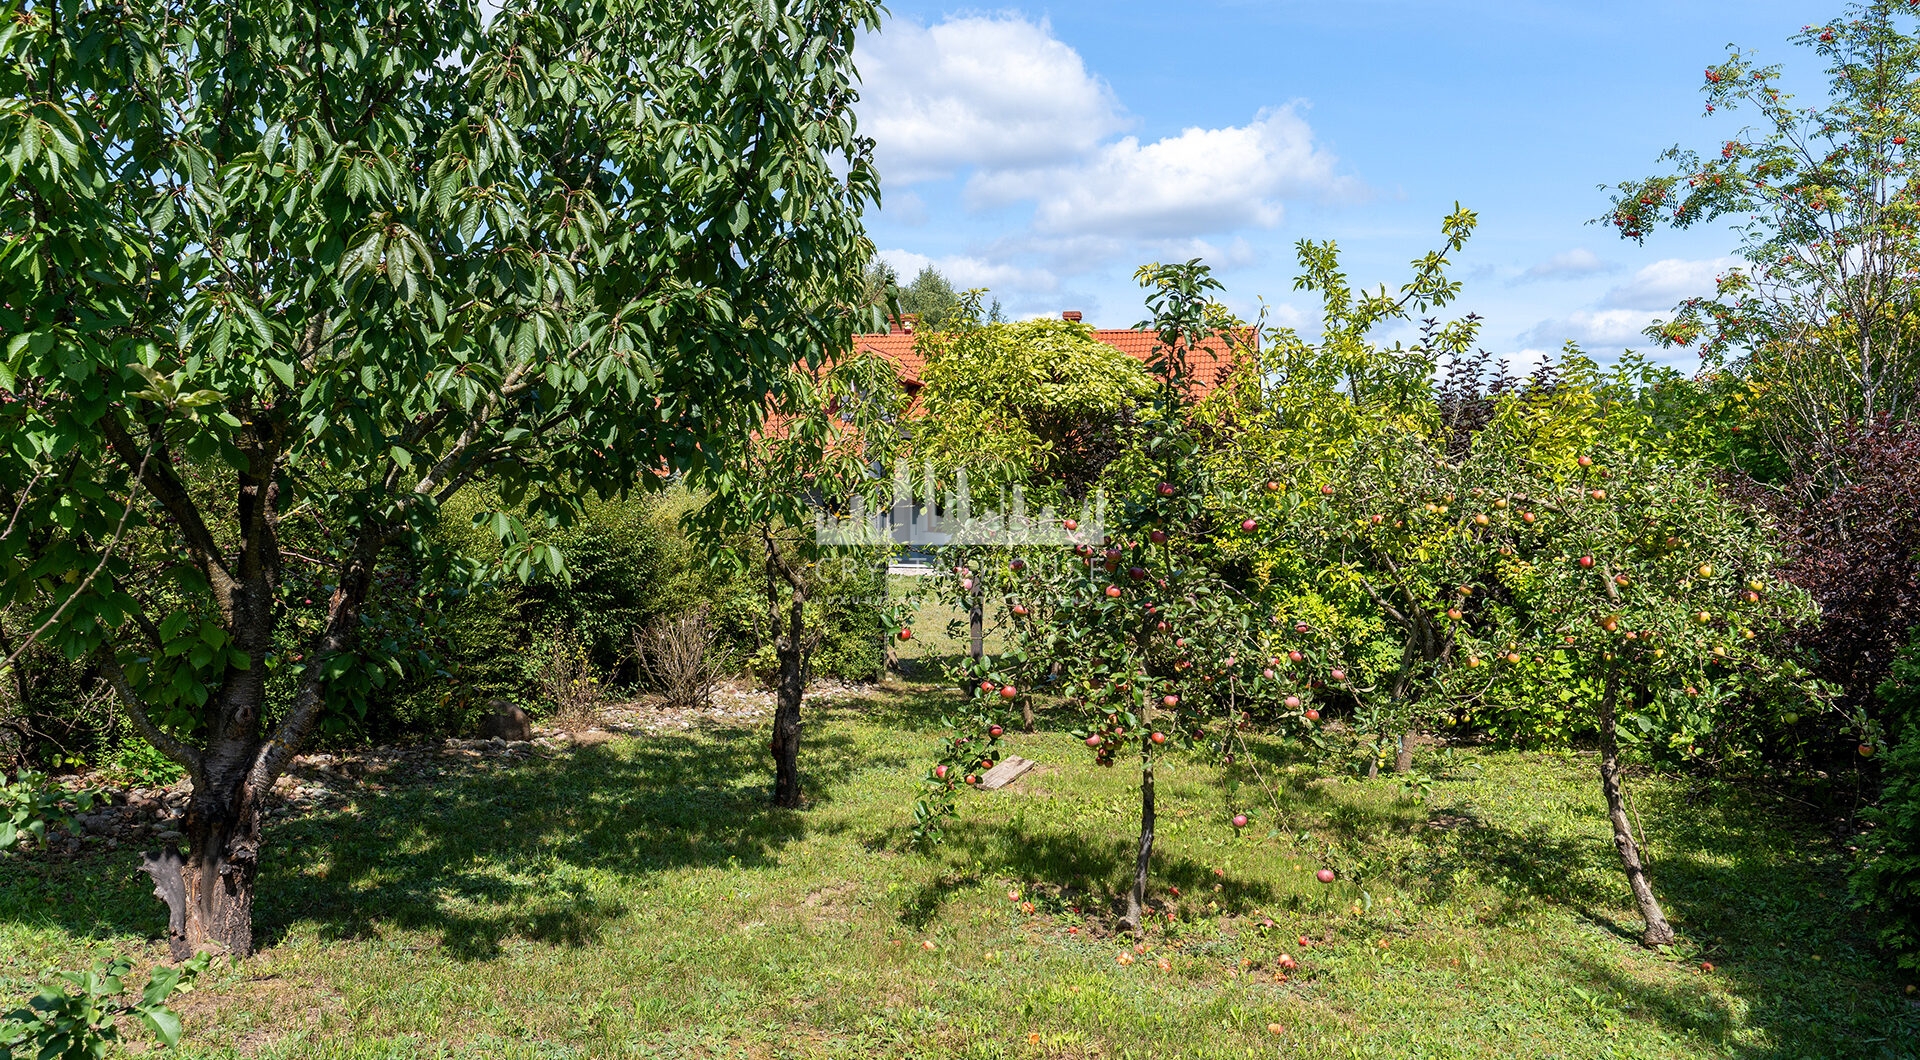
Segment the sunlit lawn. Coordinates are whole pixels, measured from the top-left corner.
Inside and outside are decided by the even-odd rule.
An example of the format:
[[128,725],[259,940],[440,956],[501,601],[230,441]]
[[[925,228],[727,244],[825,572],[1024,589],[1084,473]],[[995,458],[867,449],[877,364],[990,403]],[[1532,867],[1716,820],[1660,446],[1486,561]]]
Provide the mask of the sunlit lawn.
[[[905,827],[937,694],[899,689],[813,714],[802,763],[814,804],[802,813],[768,809],[764,732],[734,728],[627,740],[360,797],[350,811],[273,826],[266,854],[258,928],[263,952],[237,968],[222,966],[188,999],[186,1056],[337,1057],[1351,1057],[1771,1057],[1920,1055],[1920,1015],[1848,918],[1838,861],[1823,840],[1736,792],[1646,780],[1636,789],[1657,885],[1690,947],[1669,955],[1644,952],[1605,830],[1590,757],[1461,752],[1422,805],[1391,784],[1316,780],[1319,768],[1261,744],[1260,778],[1192,759],[1163,766],[1156,898],[1164,908],[1141,951],[1109,933],[1138,823],[1132,773],[1097,769],[1068,737],[1011,737],[1012,750],[1042,765],[1008,792],[974,794],[946,846],[926,857],[905,848]],[[57,966],[72,967],[118,948],[156,959],[165,917],[127,851],[52,869],[10,863],[0,904],[0,970],[13,997]],[[1255,824],[1236,836],[1224,819],[1249,808]],[[1288,981],[1275,980],[1281,953],[1302,964]],[[1342,873],[1330,888],[1312,877],[1324,865]]]

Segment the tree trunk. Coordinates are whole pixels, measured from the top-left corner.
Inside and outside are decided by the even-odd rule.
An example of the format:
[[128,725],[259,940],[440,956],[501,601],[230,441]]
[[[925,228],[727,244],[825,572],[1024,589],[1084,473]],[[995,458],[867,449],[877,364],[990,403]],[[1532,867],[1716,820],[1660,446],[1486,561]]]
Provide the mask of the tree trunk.
[[[884,681],[890,668],[894,638],[884,622],[877,622],[880,652],[878,665],[873,679],[876,683]],[[875,614],[885,616],[890,605],[889,559],[884,557],[877,562],[878,604]]]
[[981,591],[977,588],[973,595],[969,612],[970,640],[970,657],[977,661],[984,657],[984,611]]
[[244,958],[252,953],[251,919],[260,849],[263,804],[270,785],[249,784],[250,767],[262,746],[256,739],[231,741],[217,761],[208,761],[204,781],[196,780],[183,826],[189,846],[184,855],[172,847],[144,856],[142,868],[154,879],[155,893],[169,908],[168,938],[171,957],[180,961],[205,950]]
[[773,801],[776,806],[798,809],[802,803],[797,763],[800,735],[801,706],[806,680],[806,644],[804,638],[804,594],[796,589],[789,602],[788,631],[776,641],[779,669],[772,746],[776,774]]
[[1671,944],[1675,937],[1652,891],[1633,837],[1622,791],[1615,712],[1619,678],[1609,672],[1606,679],[1600,710],[1601,749],[1600,776],[1616,847],[1635,899],[1645,922],[1644,945],[1650,947]]
[[1403,731],[1398,737],[1395,772],[1399,774],[1406,774],[1412,772],[1413,758],[1413,742],[1411,733]]
[[1021,701],[1022,721],[1023,733],[1035,733],[1036,721],[1030,696],[1023,696]]
[[1129,894],[1125,923],[1128,929],[1138,935],[1143,933],[1143,916],[1151,855],[1155,837],[1155,801],[1154,772],[1150,742],[1142,740],[1141,805],[1141,826],[1133,884]]

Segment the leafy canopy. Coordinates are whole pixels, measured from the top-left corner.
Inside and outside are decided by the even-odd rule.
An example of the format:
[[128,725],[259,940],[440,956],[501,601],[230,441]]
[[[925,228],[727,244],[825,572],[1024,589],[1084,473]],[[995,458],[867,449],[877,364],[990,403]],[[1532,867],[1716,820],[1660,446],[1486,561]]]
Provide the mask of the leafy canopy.
[[[857,220],[877,192],[868,142],[854,132],[850,54],[855,32],[878,18],[873,3],[605,0],[509,5],[487,19],[478,3],[368,0],[304,7],[266,0],[27,3],[0,27],[0,409],[0,490],[11,515],[0,538],[0,592],[73,657],[100,649],[130,705],[160,704],[172,732],[241,721],[262,667],[305,667],[300,700],[271,750],[297,742],[324,697],[366,682],[350,653],[379,550],[417,537],[451,493],[483,479],[536,516],[564,521],[585,493],[611,494],[711,459],[709,440],[749,428],[795,364],[842,345],[855,320],[835,304],[853,296],[870,249]],[[333,600],[308,662],[266,657],[287,563],[317,567]],[[518,575],[563,561],[502,512],[487,520]],[[285,556],[278,534],[293,519],[323,528],[313,555]],[[195,756],[150,724],[146,734],[186,764]]]

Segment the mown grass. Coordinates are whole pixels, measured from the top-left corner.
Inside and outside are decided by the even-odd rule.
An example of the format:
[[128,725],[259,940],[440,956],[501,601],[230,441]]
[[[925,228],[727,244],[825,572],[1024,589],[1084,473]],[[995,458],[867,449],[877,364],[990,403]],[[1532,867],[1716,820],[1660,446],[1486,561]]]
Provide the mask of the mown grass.
[[[1606,835],[1590,757],[1460,752],[1421,804],[1390,783],[1331,782],[1280,744],[1256,743],[1259,777],[1189,758],[1163,764],[1155,895],[1175,916],[1156,919],[1144,954],[1110,933],[1138,822],[1133,774],[1095,769],[1067,737],[1012,735],[1011,749],[1042,764],[1012,790],[969,797],[947,844],[927,857],[904,848],[907,811],[937,696],[897,692],[813,713],[802,761],[813,804],[802,813],[769,809],[763,732],[730,728],[632,739],[365,796],[345,811],[276,825],[270,833],[257,922],[262,952],[237,968],[222,965],[184,1002],[189,1057],[1737,1057],[1920,1056],[1920,1014],[1844,912],[1838,861],[1816,835],[1742,793],[1649,778],[1635,788],[1657,886],[1690,946],[1662,955],[1634,946],[1635,921]],[[0,966],[12,991],[117,948],[156,959],[162,912],[126,852],[52,868],[10,864],[0,896]],[[1252,808],[1256,823],[1239,835],[1224,822],[1231,810]],[[1281,952],[1302,962],[1289,981],[1274,979]],[[1324,864],[1343,876],[1329,888],[1312,877]]]

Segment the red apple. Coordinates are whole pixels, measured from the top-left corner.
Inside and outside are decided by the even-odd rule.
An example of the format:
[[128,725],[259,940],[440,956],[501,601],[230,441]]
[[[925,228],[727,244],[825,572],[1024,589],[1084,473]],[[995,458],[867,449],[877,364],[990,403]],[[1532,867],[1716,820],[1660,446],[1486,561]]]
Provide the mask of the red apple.
[[1283,702],[1288,709],[1299,709],[1303,703],[1298,696],[1288,695]]
[[1336,668],[1330,671],[1329,676],[1334,682],[1343,682],[1347,679],[1344,669]]
[[1455,608],[1447,610],[1446,615],[1450,620],[1457,621],[1462,620],[1463,614],[1459,609]]
[[1333,486],[1329,484],[1330,485],[1323,485],[1320,489],[1322,495],[1330,496],[1335,492]]
[[1323,868],[1316,873],[1316,877],[1322,884],[1329,884],[1335,881],[1336,875],[1333,870]]
[[1137,581],[1144,579],[1147,573],[1144,568],[1135,566],[1128,569],[1128,574],[1131,579]]
[[1522,513],[1521,517],[1524,523],[1531,524],[1535,521],[1535,516],[1533,512],[1528,511]]
[[965,778],[965,783],[969,785],[977,785],[978,781],[978,777],[973,774],[968,774]]
[[1584,555],[1578,558],[1578,564],[1583,568],[1589,568],[1593,567],[1595,562],[1593,557],[1589,555]]
[[1374,514],[1369,517],[1369,522],[1374,525],[1380,525],[1384,520],[1384,516],[1380,514]]
[[1163,697],[1162,701],[1164,706],[1169,709],[1175,708],[1179,702],[1179,696],[1172,694],[1168,694]]
[[996,724],[989,727],[988,731],[989,737],[997,738],[1004,734],[1004,730],[1002,726]]
[[1010,609],[1015,615],[1024,617],[1029,614],[1029,610],[1025,605],[1017,604]]
[[1309,625],[1303,621],[1295,625],[1295,629],[1297,633],[1304,634],[1308,633],[1310,629]]
[[1257,528],[1258,524],[1255,519],[1249,518],[1243,521],[1241,525],[1242,530],[1249,533],[1254,532]]
[[1000,694],[1003,699],[1012,699],[1017,697],[1017,688],[1010,684],[1000,688]]
[[1287,656],[1290,662],[1297,664],[1304,662],[1304,656],[1302,652],[1298,650],[1290,650]]
[[1167,534],[1162,530],[1156,529],[1149,532],[1149,539],[1151,543],[1158,544],[1166,543],[1167,538]]
[[1106,595],[1110,598],[1118,598],[1121,594],[1121,589],[1117,586],[1108,586],[1105,591]]
[[1236,814],[1232,819],[1231,823],[1237,829],[1244,828],[1248,823],[1248,819],[1246,815],[1242,814]]
[[1009,566],[1012,571],[1017,572],[1024,570],[1027,565],[1024,559],[1016,558],[1011,560]]
[[1157,487],[1158,493],[1164,497],[1171,497],[1174,493],[1174,488],[1172,484],[1165,482],[1160,482]]
[[1858,753],[1863,757],[1870,758],[1874,755],[1876,750],[1874,745],[1867,743],[1861,743],[1858,748]]
[[906,641],[911,639],[912,633],[910,629],[906,628],[901,628],[897,634],[898,639],[902,641]]
[[948,767],[943,764],[935,767],[933,771],[936,779],[944,780],[948,772]]
[[1582,455],[1577,458],[1578,465],[1584,468],[1592,466],[1593,462],[1592,458],[1586,455]]
[[1161,620],[1156,623],[1156,630],[1163,632],[1167,631],[1171,628],[1169,624],[1166,620]]
[[1304,714],[1305,718],[1310,721],[1317,721],[1320,717],[1320,713],[1315,709],[1308,709]]
[[1590,496],[1597,501],[1606,499],[1607,495],[1605,489],[1595,489],[1590,492]]
[[1093,748],[1099,747],[1102,743],[1102,736],[1095,734],[1086,738],[1085,742],[1088,747]]
[[1158,745],[1164,744],[1166,740],[1166,736],[1162,733],[1157,731],[1150,734],[1149,738],[1153,744]]
[[1272,492],[1277,491],[1280,487],[1277,481],[1270,480],[1265,483],[1265,487],[1267,491]]
[[1262,675],[1265,679],[1270,680],[1276,679],[1276,674],[1274,670],[1270,668],[1267,668],[1262,670]]
[[1077,530],[1078,526],[1077,521],[1072,519],[1066,519],[1062,521],[1063,528],[1070,532]]

